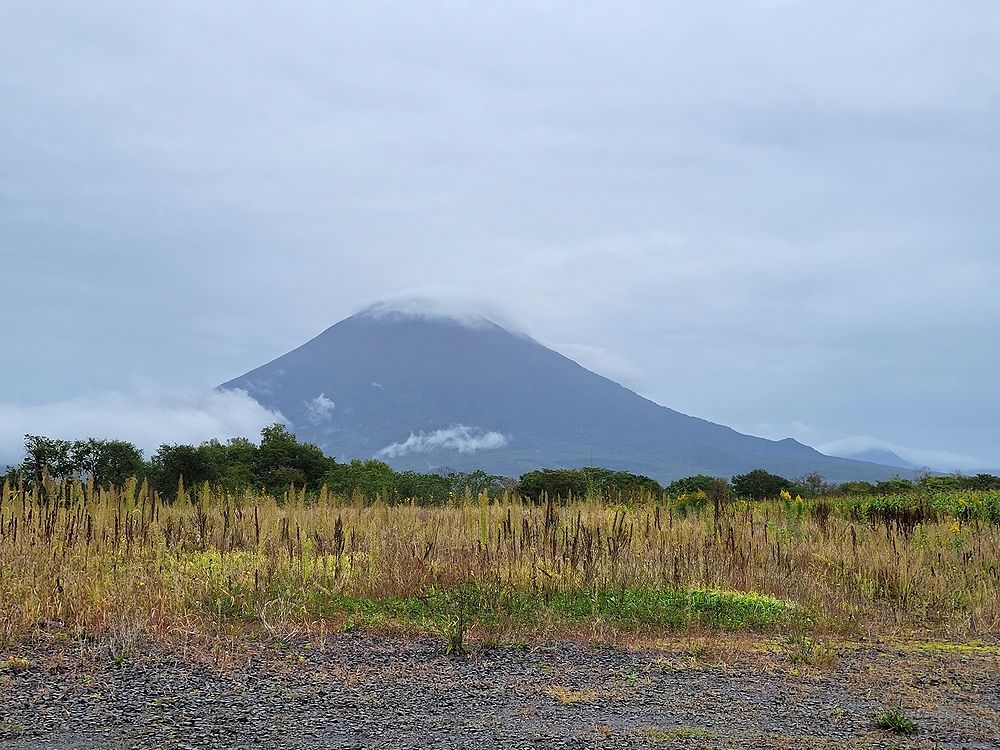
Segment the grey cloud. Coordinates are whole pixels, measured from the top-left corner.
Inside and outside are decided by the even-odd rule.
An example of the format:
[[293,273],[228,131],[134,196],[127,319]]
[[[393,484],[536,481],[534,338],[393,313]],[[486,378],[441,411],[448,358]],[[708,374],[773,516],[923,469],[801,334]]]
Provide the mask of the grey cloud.
[[206,389],[259,365],[392,291],[446,284],[498,299],[522,328],[543,341],[568,342],[566,351],[664,404],[751,432],[759,424],[809,423],[819,444],[859,433],[999,461],[996,323],[1000,318],[1000,237],[994,208],[1000,182],[1000,5],[986,1],[955,7],[920,1],[819,3],[759,1],[736,4],[558,2],[538,4],[301,3],[277,13],[232,2],[142,8],[119,1],[60,6],[25,2],[6,9],[0,31],[0,266],[14,280],[0,297],[0,387],[10,404],[43,404],[119,388],[136,377],[168,388]]
[[469,327],[476,328],[496,323],[515,333],[525,334],[525,327],[507,305],[481,292],[453,285],[430,284],[388,294],[363,308],[360,314],[378,318],[399,314],[409,317],[429,319],[448,319]]

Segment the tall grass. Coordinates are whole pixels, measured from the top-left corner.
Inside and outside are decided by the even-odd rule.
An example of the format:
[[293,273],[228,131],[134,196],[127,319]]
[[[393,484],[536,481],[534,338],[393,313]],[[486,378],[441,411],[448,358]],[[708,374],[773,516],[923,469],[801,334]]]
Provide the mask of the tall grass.
[[967,637],[1000,630],[1000,528],[997,524],[1000,493],[948,493],[939,497],[848,498],[816,501],[790,500],[712,505],[679,499],[645,497],[617,505],[597,498],[535,504],[510,496],[498,501],[468,497],[443,507],[374,503],[326,494],[309,500],[293,490],[280,502],[268,496],[224,494],[201,486],[166,505],[142,484],[104,490],[76,482],[33,489],[5,484],[0,497],[0,641],[14,642],[51,623],[91,634],[209,632],[244,622],[264,627],[334,621],[424,626],[452,617],[456,606],[481,623],[510,627],[596,621],[624,629],[705,627],[772,628],[790,625],[849,635],[926,632],[939,637]]

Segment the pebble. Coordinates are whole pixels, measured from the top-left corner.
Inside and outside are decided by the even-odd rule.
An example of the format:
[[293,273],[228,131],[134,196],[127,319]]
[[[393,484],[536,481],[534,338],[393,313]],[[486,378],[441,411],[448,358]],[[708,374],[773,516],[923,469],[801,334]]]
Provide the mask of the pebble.
[[[953,700],[911,712],[922,732],[913,738],[892,737],[872,726],[886,696],[858,681],[858,674],[879,660],[884,671],[901,658],[890,653],[851,653],[834,667],[803,678],[788,670],[705,664],[691,669],[682,658],[670,659],[659,653],[594,648],[578,642],[555,643],[531,650],[484,647],[466,659],[447,658],[435,640],[353,633],[329,636],[322,645],[292,642],[282,651],[268,650],[248,667],[221,669],[185,662],[177,655],[154,649],[119,664],[99,661],[82,670],[36,666],[15,675],[0,675],[0,747],[22,750],[33,748],[175,748],[179,750],[270,748],[443,748],[610,748],[899,748],[995,749],[1000,719],[1000,670],[959,663],[950,677],[929,661],[933,673],[915,676],[913,684],[922,690],[941,684],[953,694]],[[30,662],[37,666],[48,662],[44,644]]]

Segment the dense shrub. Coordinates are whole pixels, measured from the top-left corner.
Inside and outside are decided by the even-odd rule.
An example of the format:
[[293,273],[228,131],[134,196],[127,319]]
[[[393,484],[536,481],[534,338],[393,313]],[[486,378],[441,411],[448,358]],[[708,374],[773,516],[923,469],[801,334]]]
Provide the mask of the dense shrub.
[[672,481],[664,489],[665,493],[671,497],[678,497],[683,494],[691,494],[700,491],[708,495],[718,490],[721,483],[728,488],[729,483],[727,479],[706,475],[696,475]]
[[760,500],[779,497],[782,491],[788,492],[792,487],[792,483],[786,478],[772,474],[762,469],[756,469],[746,474],[737,475],[732,478],[732,484],[733,490],[738,497],[755,500]]

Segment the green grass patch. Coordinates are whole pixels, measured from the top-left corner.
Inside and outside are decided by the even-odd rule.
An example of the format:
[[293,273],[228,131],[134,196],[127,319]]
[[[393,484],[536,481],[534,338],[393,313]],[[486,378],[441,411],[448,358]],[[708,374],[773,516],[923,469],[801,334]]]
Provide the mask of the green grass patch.
[[[650,588],[628,588],[546,592],[490,588],[468,583],[459,587],[444,589],[430,589],[417,596],[383,598],[331,593],[315,589],[280,586],[267,593],[270,600],[286,602],[288,611],[301,612],[312,618],[346,617],[351,624],[365,626],[392,625],[437,629],[459,619],[491,626],[529,626],[542,622],[573,623],[600,620],[626,628],[680,629],[690,627],[703,627],[727,630],[752,630],[772,628],[790,622],[792,607],[778,599],[761,594],[701,589],[685,590]],[[211,598],[207,605],[227,619],[255,620],[255,607],[230,587],[225,593]]]
[[619,589],[584,592],[560,593],[551,597],[546,606],[553,612],[569,620],[601,619],[623,625],[642,627],[678,628],[696,626],[734,630],[769,628],[786,621],[790,607],[780,600],[763,594],[701,589],[653,589]]
[[1000,644],[990,643],[979,640],[964,643],[945,641],[901,641],[900,645],[905,648],[923,652],[945,654],[1000,656]]
[[915,734],[918,730],[918,725],[913,721],[907,717],[899,709],[891,709],[879,716],[876,720],[875,724],[877,728],[901,734]]

